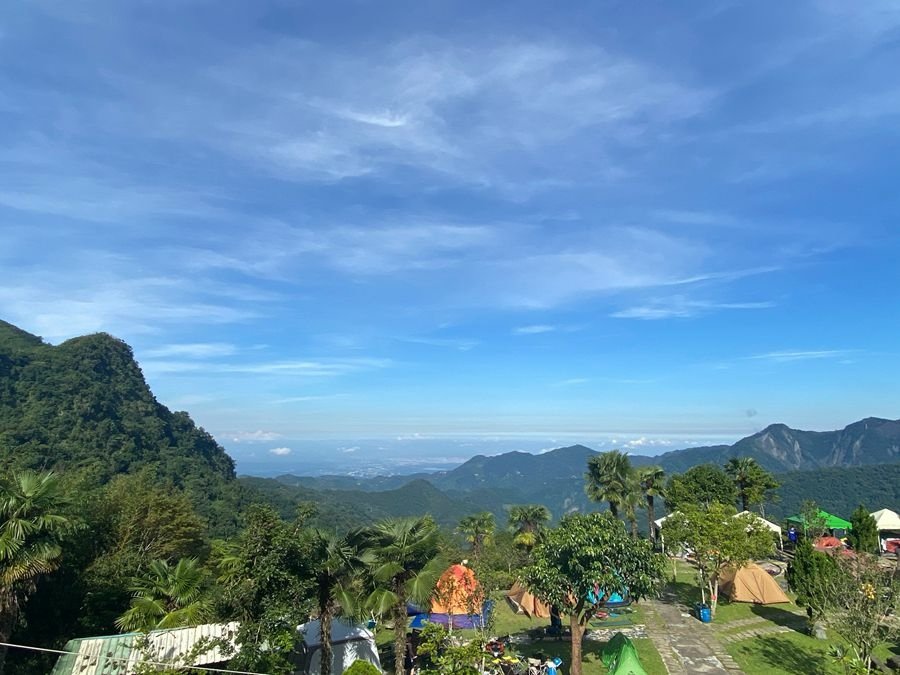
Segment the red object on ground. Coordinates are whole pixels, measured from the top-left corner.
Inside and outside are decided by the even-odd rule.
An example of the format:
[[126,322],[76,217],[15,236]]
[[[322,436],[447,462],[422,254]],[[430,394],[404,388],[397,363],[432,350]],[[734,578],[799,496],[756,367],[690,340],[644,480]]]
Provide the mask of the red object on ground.
[[815,541],[814,545],[815,549],[824,550],[839,548],[843,548],[843,543],[838,538],[831,536],[824,536],[826,537],[821,537]]

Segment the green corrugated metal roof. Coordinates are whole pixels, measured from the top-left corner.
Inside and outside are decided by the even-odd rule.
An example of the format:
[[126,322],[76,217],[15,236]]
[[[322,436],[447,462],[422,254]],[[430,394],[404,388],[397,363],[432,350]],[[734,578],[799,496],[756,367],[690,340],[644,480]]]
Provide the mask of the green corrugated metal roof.
[[[238,624],[234,622],[226,624],[208,624],[191,627],[151,631],[147,634],[137,633],[76,639],[68,642],[64,648],[68,654],[61,655],[50,675],[127,675],[134,672],[134,668],[146,658],[158,662],[183,664],[183,659],[205,638],[209,639],[224,638],[236,650],[234,639]],[[191,654],[193,661],[190,665],[204,665],[225,661],[230,657],[217,646],[212,646],[200,654]],[[142,639],[146,637],[146,645]]]

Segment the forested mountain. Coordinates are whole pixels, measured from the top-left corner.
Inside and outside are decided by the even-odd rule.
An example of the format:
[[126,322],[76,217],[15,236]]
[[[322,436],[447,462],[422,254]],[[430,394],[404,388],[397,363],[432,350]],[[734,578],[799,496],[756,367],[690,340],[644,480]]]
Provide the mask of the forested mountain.
[[6,471],[17,468],[54,469],[65,474],[69,480],[81,479],[91,485],[102,485],[120,474],[150,471],[162,482],[183,490],[191,497],[199,513],[210,519],[215,527],[234,527],[235,509],[240,497],[233,461],[208,433],[196,426],[186,412],[173,412],[155,400],[127,344],[104,333],[75,338],[55,346],[0,320],[0,469]]
[[829,467],[846,467],[888,463],[900,461],[900,420],[890,420],[872,417],[853,423],[840,430],[823,432],[796,430],[782,424],[774,424],[729,446],[716,446],[684,449],[662,454],[655,460],[669,472],[683,471],[695,465],[708,462],[721,464],[731,457],[751,457],[767,469],[774,471],[806,470]]

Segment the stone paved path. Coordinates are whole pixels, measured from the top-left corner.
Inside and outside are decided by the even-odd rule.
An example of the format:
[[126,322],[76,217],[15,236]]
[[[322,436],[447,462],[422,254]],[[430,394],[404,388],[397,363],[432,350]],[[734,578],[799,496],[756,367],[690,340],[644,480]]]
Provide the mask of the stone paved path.
[[646,621],[647,632],[661,656],[669,673],[673,675],[687,675],[695,673],[705,673],[713,675],[737,675],[742,673],[735,662],[727,653],[709,624],[704,624],[688,614],[687,609],[679,606],[671,597],[661,601],[649,601],[643,605]]

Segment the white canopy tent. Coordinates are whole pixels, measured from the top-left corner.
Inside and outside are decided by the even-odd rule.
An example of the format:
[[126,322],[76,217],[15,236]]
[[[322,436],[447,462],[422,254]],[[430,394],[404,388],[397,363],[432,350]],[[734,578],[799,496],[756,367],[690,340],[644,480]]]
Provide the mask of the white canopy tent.
[[880,549],[883,551],[887,550],[885,542],[889,539],[895,539],[900,538],[900,515],[893,511],[888,509],[881,509],[870,514],[875,521],[879,536]]
[[[381,666],[373,634],[363,625],[357,625],[345,622],[335,617],[331,629],[333,655],[331,672],[335,675],[340,675],[354,662],[360,660],[371,663],[381,670]],[[303,636],[305,648],[304,655],[299,672],[305,675],[319,675],[321,671],[321,625],[318,619],[298,626],[298,632]]]
[[[783,544],[782,539],[782,528],[776,524],[771,522],[752,512],[748,511],[744,511],[735,515],[735,517],[741,516],[746,514],[754,517],[757,522],[771,531],[777,536],[778,547],[782,548]],[[674,512],[654,521],[654,525],[660,542],[665,552],[665,545],[662,530],[664,524],[666,520],[677,512]]]
[[782,528],[778,525],[769,521],[757,514],[749,511],[744,511],[735,515],[735,517],[747,514],[748,515],[753,516],[757,523],[765,527],[777,535],[777,541],[779,549],[783,547],[782,534]]

